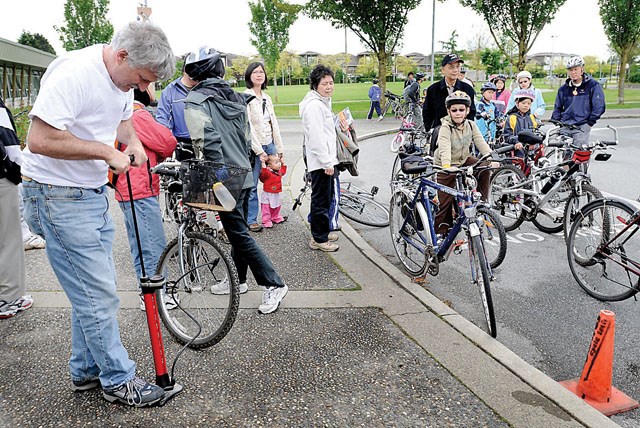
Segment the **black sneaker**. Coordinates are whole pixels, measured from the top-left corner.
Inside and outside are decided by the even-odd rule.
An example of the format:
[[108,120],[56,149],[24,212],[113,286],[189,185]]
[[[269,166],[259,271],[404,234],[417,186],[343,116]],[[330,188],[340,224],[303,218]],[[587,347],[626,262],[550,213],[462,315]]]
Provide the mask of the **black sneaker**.
[[94,377],[79,381],[72,380],[72,390],[75,392],[80,392],[90,390],[100,386],[99,376]]
[[135,377],[128,382],[120,386],[113,389],[103,389],[103,397],[108,401],[112,403],[118,401],[127,405],[137,407],[141,407],[152,406],[161,400],[165,394],[164,389],[156,385],[151,384],[137,377]]

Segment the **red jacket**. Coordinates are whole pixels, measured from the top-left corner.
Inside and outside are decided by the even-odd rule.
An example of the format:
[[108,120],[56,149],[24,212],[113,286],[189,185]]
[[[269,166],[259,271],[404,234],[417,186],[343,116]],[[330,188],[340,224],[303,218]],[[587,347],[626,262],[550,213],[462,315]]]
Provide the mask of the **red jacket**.
[[[149,173],[149,168],[153,167],[171,155],[175,149],[177,141],[169,129],[160,124],[138,103],[134,103],[134,111],[132,121],[137,135],[143,145],[149,161],[138,167],[130,168],[129,173],[131,178],[133,199],[136,200],[159,195],[159,175]],[[118,177],[116,185],[116,200],[128,202],[129,198],[126,173]],[[121,144],[120,150],[125,150],[126,145]]]
[[262,183],[263,181],[263,191],[270,193],[282,193],[282,178],[286,173],[287,168],[286,165],[282,165],[280,171],[274,171],[268,168],[261,168],[259,178]]

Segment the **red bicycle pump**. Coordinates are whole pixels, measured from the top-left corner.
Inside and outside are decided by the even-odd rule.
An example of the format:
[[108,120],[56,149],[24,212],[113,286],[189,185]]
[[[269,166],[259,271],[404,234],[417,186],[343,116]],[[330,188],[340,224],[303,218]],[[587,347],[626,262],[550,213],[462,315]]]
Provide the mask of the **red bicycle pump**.
[[146,275],[135,209],[129,173],[127,170],[126,174],[129,198],[140,262],[142,276],[139,281],[144,301],[148,326],[154,361],[156,376],[156,385],[163,388],[165,392],[164,398],[158,402],[157,406],[162,406],[169,400],[178,394],[183,391],[183,386],[175,382],[168,373],[157,302],[158,290],[163,290],[165,286],[166,280],[163,275],[153,275],[151,278]]

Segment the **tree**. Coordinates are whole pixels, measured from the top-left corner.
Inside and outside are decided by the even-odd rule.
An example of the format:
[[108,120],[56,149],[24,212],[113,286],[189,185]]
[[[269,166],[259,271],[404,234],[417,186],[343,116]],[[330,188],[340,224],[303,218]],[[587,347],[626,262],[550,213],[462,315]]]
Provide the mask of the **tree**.
[[[565,0],[459,0],[462,5],[469,7],[484,18],[488,25],[492,36],[496,44],[518,70],[524,70],[526,62],[526,55],[531,48],[544,26],[552,20],[559,7],[567,1]],[[505,47],[502,35],[516,43],[518,50],[518,61],[514,63],[510,53]]]
[[318,58],[318,62],[325,65],[335,72],[334,78],[336,82],[344,82],[346,77],[346,67],[351,60],[351,55],[343,53],[339,54],[329,55],[322,55]]
[[441,45],[443,51],[450,53],[460,53],[458,52],[457,43],[457,39],[458,35],[457,30],[453,30],[450,37],[447,41],[438,41]]
[[[298,79],[302,77],[302,65],[300,61],[300,57],[296,54],[288,51],[283,51],[276,67],[276,72],[277,76],[284,76],[288,77],[289,85],[292,85],[292,78]],[[285,83],[283,80],[283,86]]]
[[379,72],[379,68],[376,59],[369,55],[363,55],[359,60],[355,70],[355,73],[359,76],[365,79],[377,77]]
[[278,99],[277,92],[277,85],[275,76],[276,66],[280,57],[281,53],[286,47],[289,41],[289,30],[295,21],[302,6],[289,4],[281,0],[257,0],[257,3],[249,2],[252,18],[249,24],[249,28],[253,36],[250,40],[253,45],[264,59],[267,70],[274,78],[274,96],[276,103]]
[[624,96],[625,70],[627,65],[633,58],[632,53],[638,46],[640,39],[640,2],[632,0],[598,0],[603,26],[612,47],[619,56],[620,60],[620,70],[618,84],[618,104],[624,104]]
[[508,60],[504,59],[504,57],[501,51],[497,49],[486,48],[481,51],[480,57],[480,61],[486,68],[487,75],[489,75],[497,73],[502,72],[508,63]]
[[64,14],[66,25],[62,27],[54,26],[55,30],[60,34],[60,39],[63,43],[63,47],[68,51],[79,49],[99,43],[107,43],[111,40],[114,30],[112,25],[106,17],[109,7],[109,0],[67,0],[64,9]]
[[358,36],[362,42],[366,46],[376,55],[378,62],[378,74],[382,91],[386,89],[387,66],[390,55],[395,49],[402,37],[407,23],[407,15],[409,11],[415,8],[420,4],[421,0],[379,0],[375,2],[368,0],[315,0],[305,5],[305,14],[315,19],[324,19],[330,22],[336,28],[348,28]]
[[17,43],[35,48],[56,55],[56,53],[54,49],[46,38],[42,34],[38,33],[31,33],[24,30],[17,41]]
[[397,55],[395,64],[396,72],[401,75],[406,77],[410,71],[416,73],[417,69],[417,63],[413,58]]
[[227,67],[225,71],[225,76],[228,80],[235,79],[237,83],[238,81],[240,86],[244,86],[244,76],[249,64],[254,60],[247,57],[242,56],[238,56],[233,58],[231,66]]

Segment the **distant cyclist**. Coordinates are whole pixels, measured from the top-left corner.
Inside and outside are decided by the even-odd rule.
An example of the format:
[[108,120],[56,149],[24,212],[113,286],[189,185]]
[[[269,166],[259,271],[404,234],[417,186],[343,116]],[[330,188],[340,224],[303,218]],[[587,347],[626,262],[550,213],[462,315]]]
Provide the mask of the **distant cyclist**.
[[578,55],[569,59],[566,64],[568,75],[566,82],[558,89],[552,119],[576,126],[580,129],[572,130],[567,129],[562,131],[573,137],[575,142],[588,142],[591,127],[597,122],[605,111],[605,100],[603,91],[600,84],[589,75],[584,72],[584,59]]
[[420,105],[420,85],[425,78],[425,73],[419,72],[415,74],[416,79],[409,85],[404,89],[403,94],[406,103],[408,103],[410,107],[410,111],[413,112],[414,121],[418,127],[422,125],[422,113]]
[[[448,115],[448,113],[445,103],[446,98],[455,91],[463,91],[473,100],[475,96],[475,90],[468,84],[458,80],[460,68],[464,61],[456,53],[450,53],[444,57],[441,63],[442,69],[443,79],[429,86],[423,108],[422,114],[425,131],[427,131],[440,125],[442,118]],[[473,121],[475,118],[476,110],[475,104],[471,104],[467,118]]]

